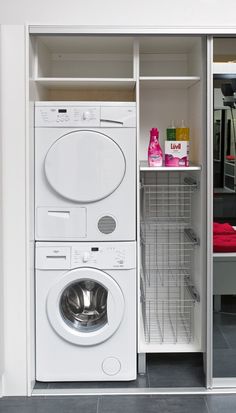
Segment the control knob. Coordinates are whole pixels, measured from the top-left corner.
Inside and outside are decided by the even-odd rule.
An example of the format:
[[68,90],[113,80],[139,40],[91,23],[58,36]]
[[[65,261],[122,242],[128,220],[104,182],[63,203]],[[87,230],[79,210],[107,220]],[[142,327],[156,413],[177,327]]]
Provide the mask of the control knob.
[[83,257],[83,261],[84,263],[88,262],[90,256],[89,252],[84,252]]
[[91,117],[91,113],[89,111],[85,111],[84,113],[83,111],[82,119],[85,120],[89,120]]

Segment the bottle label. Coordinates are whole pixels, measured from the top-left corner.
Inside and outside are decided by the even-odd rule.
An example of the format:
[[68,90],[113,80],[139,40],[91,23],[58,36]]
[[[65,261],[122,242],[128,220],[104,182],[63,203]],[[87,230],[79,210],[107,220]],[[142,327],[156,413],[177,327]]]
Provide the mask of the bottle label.
[[166,130],[167,140],[175,141],[176,139],[176,129],[174,128],[167,128]]
[[189,128],[176,128],[176,140],[179,141],[189,141]]

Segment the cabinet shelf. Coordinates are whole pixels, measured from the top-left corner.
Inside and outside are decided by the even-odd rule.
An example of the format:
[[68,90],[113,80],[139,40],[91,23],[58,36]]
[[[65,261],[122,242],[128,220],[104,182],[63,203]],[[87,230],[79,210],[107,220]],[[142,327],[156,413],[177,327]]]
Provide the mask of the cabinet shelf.
[[95,89],[99,90],[101,89],[106,90],[110,89],[115,90],[128,90],[132,91],[135,87],[135,80],[131,78],[64,78],[41,77],[34,79],[36,83],[47,88],[58,88],[62,89],[66,88],[87,89]]
[[140,171],[151,171],[149,172],[156,171],[168,172],[173,171],[200,171],[201,169],[201,165],[190,164],[190,166],[188,167],[168,167],[164,166],[158,167],[149,167],[147,161],[140,161]]
[[236,72],[236,63],[234,62],[216,62],[214,63],[213,64],[213,74],[235,74]]
[[200,81],[200,77],[196,76],[142,76],[138,79],[140,80],[141,87],[150,88],[171,88],[175,89],[179,88],[182,89],[186,89],[192,86],[198,82]]

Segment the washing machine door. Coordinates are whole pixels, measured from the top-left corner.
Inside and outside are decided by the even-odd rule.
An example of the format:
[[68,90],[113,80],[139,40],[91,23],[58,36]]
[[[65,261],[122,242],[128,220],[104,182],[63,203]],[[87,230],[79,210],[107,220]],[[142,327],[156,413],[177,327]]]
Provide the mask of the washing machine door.
[[56,333],[64,339],[72,343],[83,346],[95,345],[103,342],[113,335],[119,327],[123,317],[125,305],[123,294],[118,284],[113,278],[103,271],[93,268],[78,268],[67,273],[50,289],[47,299],[47,315],[50,322]]
[[125,175],[126,167],[125,157],[121,149],[116,142],[104,134],[95,131],[83,130],[79,130],[65,135],[60,138],[50,147],[45,158],[44,167],[46,177],[53,190],[66,199],[78,202],[85,203],[95,202],[105,198],[115,191],[120,185]]

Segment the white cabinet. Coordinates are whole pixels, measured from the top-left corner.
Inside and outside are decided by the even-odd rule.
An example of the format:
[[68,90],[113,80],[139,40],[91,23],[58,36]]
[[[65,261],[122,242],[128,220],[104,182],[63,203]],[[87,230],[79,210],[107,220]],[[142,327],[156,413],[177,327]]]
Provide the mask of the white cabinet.
[[134,54],[133,52],[134,42],[132,37],[112,36],[105,37],[99,36],[75,36],[46,35],[44,36],[31,36],[31,44],[34,56],[31,69],[32,80],[35,84],[39,99],[55,100],[134,100],[135,74]]
[[[205,66],[206,62],[205,49],[205,38],[199,36],[187,37],[165,36],[140,39],[139,48],[140,55],[139,98],[140,117],[139,130],[139,150],[141,189],[140,201],[141,229],[141,257],[140,262],[141,278],[140,287],[141,293],[140,332],[139,353],[161,352],[204,352],[205,304],[206,276],[205,259],[205,245],[206,177],[206,113]],[[146,163],[150,127],[158,127],[160,134],[160,143],[163,149],[166,138],[166,130],[172,119],[179,125],[182,119],[190,129],[190,168],[171,168],[165,167],[149,168]]]
[[[31,100],[104,100],[137,101],[137,135],[138,143],[137,161],[140,166],[137,170],[137,193],[141,183],[141,195],[138,194],[138,243],[140,243],[138,265],[138,278],[140,305],[138,310],[139,352],[204,352],[206,273],[205,263],[206,259],[206,126],[206,36],[135,36],[31,35],[32,56],[31,73]],[[147,163],[147,151],[149,140],[149,130],[153,127],[158,127],[160,134],[160,142],[164,150],[165,132],[172,119],[179,123],[183,120],[190,129],[190,159],[191,163],[189,168],[148,168]]]

